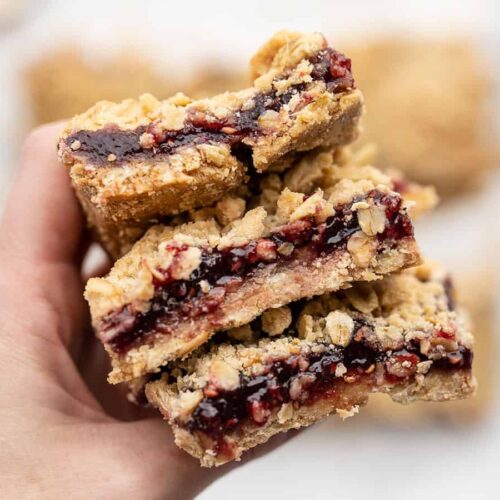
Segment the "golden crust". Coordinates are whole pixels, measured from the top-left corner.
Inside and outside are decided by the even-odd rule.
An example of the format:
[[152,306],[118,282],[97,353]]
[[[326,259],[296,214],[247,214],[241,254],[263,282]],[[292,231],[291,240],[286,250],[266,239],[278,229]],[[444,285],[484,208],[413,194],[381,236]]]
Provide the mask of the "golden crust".
[[[207,467],[219,466],[231,460],[239,460],[245,451],[269,440],[273,435],[290,430],[308,426],[332,414],[336,414],[344,419],[358,413],[360,407],[368,401],[370,394],[386,394],[394,401],[401,404],[408,404],[418,401],[434,402],[453,401],[470,397],[475,393],[476,383],[469,371],[459,371],[451,374],[430,370],[420,383],[413,381],[388,388],[380,388],[380,392],[373,392],[373,390],[356,385],[348,386],[342,392],[345,401],[340,403],[322,399],[310,405],[289,410],[290,407],[284,407],[272,413],[264,426],[241,426],[238,432],[225,436],[232,446],[231,456],[218,456],[207,447],[200,437],[190,433],[178,425],[172,424],[176,445],[194,457],[199,459],[202,466]],[[160,409],[166,419],[169,420],[167,407],[169,398],[176,396],[159,382],[146,385],[146,394],[151,404]]]
[[467,326],[472,332],[474,336],[474,374],[479,384],[474,398],[443,405],[414,404],[411,408],[403,407],[393,407],[385,398],[377,396],[371,399],[358,423],[362,425],[380,423],[405,427],[424,426],[434,422],[444,422],[459,426],[469,426],[476,423],[493,411],[493,401],[494,381],[492,377],[494,362],[494,353],[492,347],[494,340],[494,315],[495,309],[494,292],[496,285],[494,277],[483,268],[476,275],[458,275],[454,281],[458,305]]
[[[176,328],[175,335],[159,336],[153,344],[145,344],[137,348],[132,348],[123,356],[107,348],[108,352],[111,357],[113,369],[109,376],[109,382],[116,383],[127,381],[147,373],[158,372],[161,366],[172,360],[184,357],[204,343],[218,330],[230,329],[250,322],[268,308],[275,308],[304,297],[322,294],[349,286],[355,281],[370,281],[380,279],[387,274],[418,263],[418,250],[413,242],[408,241],[400,244],[398,248],[383,251],[374,264],[365,268],[357,267],[348,253],[339,258],[327,258],[313,266],[307,265],[298,265],[292,268],[284,268],[274,272],[264,270],[237,291],[228,295],[215,315],[207,315],[196,320],[194,324],[184,322]],[[88,299],[92,305],[95,289],[93,284],[91,291],[87,292]],[[214,327],[215,317],[219,320]]]
[[[196,200],[194,206],[210,205],[227,191],[235,188],[243,182],[246,168],[231,155],[228,145],[212,146],[206,145],[183,150],[182,155],[173,155],[161,162],[156,162],[153,166],[140,162],[133,162],[119,168],[87,170],[81,165],[76,165],[71,168],[70,175],[77,194],[84,208],[90,225],[108,252],[114,257],[122,256],[148,227],[157,222],[161,215],[167,213],[171,215],[193,208],[193,200]],[[187,162],[191,168],[184,168]]]

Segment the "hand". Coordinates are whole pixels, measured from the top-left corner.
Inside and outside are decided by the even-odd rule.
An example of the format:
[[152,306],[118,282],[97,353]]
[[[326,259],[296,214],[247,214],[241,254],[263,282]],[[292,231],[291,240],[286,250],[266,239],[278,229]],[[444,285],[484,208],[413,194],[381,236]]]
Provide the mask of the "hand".
[[0,476],[2,480],[2,496],[6,498],[155,498],[181,498],[193,496],[227,469],[207,470],[174,445],[169,426],[158,417],[142,418],[122,396],[123,389],[109,386],[104,377],[109,368],[103,349],[90,331],[86,304],[83,299],[82,260],[88,246],[82,215],[65,170],[58,162],[55,151],[56,136],[62,125],[43,126],[30,135],[24,148],[20,169],[0,225],[0,354],[2,362],[2,376],[0,382]]

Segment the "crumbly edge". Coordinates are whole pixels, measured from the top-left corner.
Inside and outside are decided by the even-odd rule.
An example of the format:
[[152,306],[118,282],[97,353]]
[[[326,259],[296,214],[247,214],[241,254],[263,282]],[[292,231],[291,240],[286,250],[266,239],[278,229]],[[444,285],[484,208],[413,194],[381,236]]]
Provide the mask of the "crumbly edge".
[[402,173],[395,169],[380,169],[374,166],[376,154],[376,145],[369,144],[359,148],[348,146],[340,148],[319,148],[306,154],[284,172],[275,172],[267,174],[260,179],[258,190],[254,193],[248,193],[246,188],[240,189],[242,196],[249,198],[248,207],[263,206],[269,213],[273,213],[278,199],[283,189],[287,188],[293,191],[311,195],[316,189],[322,189],[327,197],[342,178],[354,181],[363,180],[369,180],[378,185],[382,184],[387,186],[391,189],[400,188],[399,193],[405,201],[410,215],[413,219],[422,216],[435,208],[439,201],[436,191],[432,186],[421,185],[407,179]]
[[108,378],[111,383],[123,382],[148,373],[158,372],[163,365],[170,361],[184,357],[208,340],[217,331],[237,327],[248,323],[270,308],[277,308],[299,299],[334,291],[351,286],[353,282],[377,280],[390,273],[419,263],[418,247],[413,239],[399,240],[397,248],[385,249],[365,267],[361,267],[354,262],[349,252],[340,252],[324,259],[317,265],[298,265],[292,268],[285,267],[277,272],[271,268],[265,268],[235,292],[227,295],[217,311],[217,328],[213,325],[211,316],[207,315],[196,319],[194,323],[188,321],[179,324],[174,335],[161,335],[156,337],[153,343],[145,343],[136,348],[132,348],[124,355],[116,354],[108,345],[106,348],[111,358],[113,369]]
[[[222,197],[225,190],[235,187],[230,181],[236,171],[246,172],[246,167],[231,154],[230,147],[226,144],[206,144],[195,146],[187,146],[168,156],[146,161],[133,158],[117,167],[111,163],[105,168],[94,168],[71,153],[67,154],[63,145],[60,151],[62,161],[71,165],[70,174],[75,188],[83,193],[100,212],[108,216],[130,221],[141,216],[136,206],[127,207],[127,203],[140,199],[142,210],[148,210],[148,198],[165,189],[171,190],[170,197],[174,202],[180,198],[175,192],[176,187],[186,190],[191,186],[200,190],[208,183],[220,185],[221,191],[218,198]],[[356,90],[353,94],[334,96],[329,103],[330,107],[321,106],[321,110],[308,108],[295,115],[292,126],[287,120],[281,119],[274,124],[280,132],[279,136],[268,140],[264,137],[254,145],[254,161],[270,167],[274,158],[281,158],[284,152],[290,156],[288,164],[293,160],[294,151],[310,150],[318,146],[333,143],[336,147],[352,141],[357,135],[357,123],[362,107],[362,97]],[[194,208],[201,205],[196,202],[173,211],[175,204],[165,210],[165,213],[174,214],[184,209]],[[117,207],[109,209],[113,202],[120,202],[124,207],[116,214]],[[240,172],[238,185],[242,183]]]
[[[211,98],[193,101],[183,94],[178,94],[164,101],[159,101],[152,96],[146,94],[137,100],[129,99],[117,104],[107,101],[101,101],[86,112],[73,118],[67,125],[62,134],[63,139],[76,130],[97,130],[110,123],[114,123],[122,129],[134,129],[139,126],[148,124],[154,121],[163,124],[167,129],[176,130],[181,129],[188,109],[198,110],[208,112],[218,119],[222,119],[228,115],[242,108],[256,93],[272,89],[273,85],[277,85],[285,91],[288,84],[311,81],[310,72],[305,60],[327,47],[327,43],[324,37],[318,33],[295,36],[293,42],[283,45],[277,49],[266,72],[256,79],[254,87],[237,92],[227,92]],[[277,79],[282,72],[294,68],[284,81]],[[280,32],[267,43],[269,44],[282,35]]]
[[494,365],[494,353],[490,347],[494,344],[495,322],[495,298],[496,280],[487,270],[489,265],[485,262],[480,269],[471,273],[463,272],[455,276],[454,282],[456,293],[456,303],[461,314],[474,337],[474,362],[473,371],[478,383],[477,391],[474,398],[445,405],[427,405],[423,403],[414,405],[410,408],[401,407],[395,408],[383,397],[371,398],[359,424],[364,425],[383,422],[392,426],[409,427],[425,427],[436,422],[443,423],[462,428],[478,423],[493,412],[493,405],[494,381],[491,376]]
[[[59,155],[63,163],[70,167],[74,166],[82,176],[90,170],[89,176],[95,180],[105,175],[100,170],[115,171],[116,155],[110,154],[106,168],[94,168],[92,162],[79,155],[81,144],[77,139],[67,145],[65,139],[73,133],[82,130],[98,130],[110,124],[125,130],[152,123],[157,130],[182,130],[188,118],[199,117],[204,121],[219,122],[255,105],[255,96],[271,90],[279,94],[286,93],[291,86],[307,84],[307,100],[302,99],[301,90],[277,111],[268,110],[259,115],[257,127],[263,132],[255,137],[249,135],[241,141],[251,148],[254,167],[259,171],[264,171],[294,152],[306,151],[322,145],[333,145],[337,147],[353,141],[358,136],[358,122],[363,110],[363,96],[358,90],[350,89],[334,94],[328,91],[325,82],[314,80],[312,76],[313,66],[306,58],[327,47],[325,39],[319,34],[301,36],[292,46],[283,47],[276,56],[272,66],[266,74],[255,80],[253,88],[234,93],[227,92],[211,98],[192,102],[185,96],[179,95],[165,101],[159,101],[150,95],[143,95],[137,100],[130,99],[118,104],[102,101],[85,113],[74,118],[64,130],[59,141]],[[140,141],[146,147],[153,147],[154,142],[152,134],[144,133]],[[161,155],[147,162],[164,165]],[[187,165],[192,169],[197,167],[187,158]],[[116,191],[123,189],[118,183]]]
[[[339,416],[344,419],[358,413],[360,405],[364,405],[373,389],[356,386],[356,384],[344,386],[342,395],[350,404],[337,405],[326,399],[320,399],[311,405],[299,406],[298,410],[286,404],[274,411],[262,427],[241,425],[237,433],[230,433],[223,437],[231,442],[233,456],[229,457],[217,455],[203,443],[201,438],[175,423],[170,416],[169,401],[172,396],[161,380],[147,385],[146,393],[151,404],[158,408],[171,425],[174,433],[176,445],[198,459],[203,467],[219,466],[231,460],[240,460],[243,452],[266,441],[275,434],[310,425],[335,412]],[[476,384],[469,370],[460,370],[456,372],[445,372],[431,369],[428,373],[418,380],[410,380],[394,386],[382,386],[376,388],[376,392],[387,393],[396,403],[407,404],[417,401],[450,401],[469,397],[474,395]]]
[[[178,380],[178,389],[190,388],[194,390],[201,389],[213,378],[212,365],[222,359],[229,365],[228,370],[232,369],[247,375],[258,375],[264,367],[264,359],[273,356],[286,356],[308,349],[319,343],[345,347],[352,341],[356,319],[363,319],[373,327],[374,337],[370,339],[384,351],[399,350],[412,340],[418,340],[423,354],[427,354],[436,346],[445,351],[455,351],[460,345],[472,349],[473,338],[460,314],[449,308],[449,299],[446,288],[449,276],[439,264],[427,262],[419,266],[407,269],[377,281],[354,283],[352,287],[335,293],[324,295],[306,302],[297,317],[296,323],[297,337],[264,338],[255,344],[250,334],[248,343],[215,345],[210,352],[201,351],[192,355],[185,361],[177,366],[192,374]],[[266,321],[262,321],[263,332],[271,337],[283,333],[288,326],[283,320],[284,306],[277,315],[272,309],[263,313],[271,316]],[[436,337],[436,331],[452,334],[454,338]]]
[[[454,351],[459,345],[472,348],[472,336],[457,313],[449,309],[445,283],[448,276],[438,264],[428,263],[385,278],[381,281],[369,284],[359,283],[349,290],[310,301],[299,315],[297,331],[300,338],[283,337],[263,340],[255,344],[215,344],[209,352],[202,352],[173,367],[173,374],[179,373],[176,383],[167,383],[165,377],[146,386],[147,399],[160,410],[173,427],[177,445],[201,460],[203,466],[219,465],[233,458],[239,459],[243,451],[264,442],[276,433],[308,425],[333,412],[344,418],[357,413],[357,406],[365,403],[370,392],[388,393],[395,402],[406,404],[418,401],[448,401],[465,398],[475,394],[476,383],[469,369],[446,371],[433,368],[431,361],[418,364],[415,377],[394,386],[389,384],[367,388],[364,384],[342,385],[341,405],[336,401],[320,400],[311,405],[295,407],[287,403],[275,409],[262,428],[244,424],[235,431],[224,436],[232,445],[235,457],[216,456],[199,436],[178,425],[176,421],[187,421],[203,396],[203,390],[210,384],[230,391],[239,385],[240,375],[257,376],[262,373],[266,359],[298,355],[325,343],[344,346],[350,341],[346,334],[353,316],[360,315],[375,326],[374,331],[382,349],[390,351],[400,349],[405,342],[417,337],[423,350],[426,341],[439,342],[444,351]],[[437,330],[456,332],[455,341],[431,335]],[[384,311],[380,317],[373,308],[375,297]]]
[[257,50],[256,54],[250,60],[251,78],[254,80],[269,72],[272,67],[286,69],[287,65],[308,57],[324,47],[323,36],[318,33],[310,34],[305,39],[300,32],[293,32],[284,30],[277,33]]
[[[116,262],[109,274],[104,278],[94,278],[88,281],[85,294],[90,306],[94,324],[106,314],[132,302],[138,311],[145,310],[154,291],[152,282],[155,270],[169,268],[173,253],[165,249],[168,244],[185,244],[191,247],[199,247],[222,248],[232,246],[239,246],[269,234],[272,228],[301,218],[313,216],[320,222],[334,213],[334,207],[340,204],[348,203],[356,196],[363,195],[374,189],[386,193],[390,191],[385,183],[389,181],[374,169],[363,172],[367,179],[358,176],[357,168],[346,169],[338,173],[338,181],[325,192],[320,189],[306,199],[303,194],[284,189],[269,213],[261,206],[251,210],[223,227],[213,218],[175,226],[156,226],[150,229],[143,238],[136,243],[130,252]],[[385,216],[375,206],[359,204],[358,217],[363,216],[365,232],[357,236],[351,244],[352,253],[358,255],[358,260],[369,260],[374,234],[384,224]],[[193,253],[185,252],[185,267],[194,269],[200,264]]]
[[[111,155],[105,168],[94,168],[93,164],[78,155],[79,141],[66,146],[65,138],[74,131],[97,129],[107,123],[113,123],[123,129],[130,129],[142,124],[155,122],[158,126],[174,130],[182,128],[187,112],[201,112],[218,120],[251,103],[255,94],[272,86],[280,92],[285,92],[288,86],[303,82],[308,84],[307,96],[313,100],[304,106],[298,97],[282,107],[282,112],[266,112],[259,119],[259,127],[264,132],[256,138],[247,137],[243,142],[252,149],[253,164],[257,170],[266,170],[276,164],[290,164],[296,155],[322,145],[338,147],[353,141],[358,136],[358,122],[363,110],[363,95],[356,90],[333,94],[327,91],[324,82],[311,82],[310,71],[312,67],[306,60],[300,61],[300,55],[308,56],[327,46],[320,34],[302,36],[293,44],[282,48],[269,72],[256,80],[254,88],[237,93],[228,93],[205,100],[192,102],[182,94],[161,102],[149,95],[117,104],[102,101],[87,112],[74,118],[62,133],[59,143],[59,154],[63,163],[69,167],[73,184],[84,207],[90,224],[107,250],[115,258],[124,253],[141,233],[161,216],[174,216],[180,212],[212,204],[243,183],[246,167],[232,155],[227,144],[207,144],[183,147],[173,154],[147,161],[135,157],[116,166]],[[281,79],[277,76],[288,64],[295,69]]]

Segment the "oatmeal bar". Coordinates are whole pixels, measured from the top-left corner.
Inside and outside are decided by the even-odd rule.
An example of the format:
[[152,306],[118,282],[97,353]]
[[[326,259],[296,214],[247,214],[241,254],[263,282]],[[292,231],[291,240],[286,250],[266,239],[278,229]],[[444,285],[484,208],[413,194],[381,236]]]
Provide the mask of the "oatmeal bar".
[[267,311],[260,320],[247,327],[250,335],[279,335],[279,337],[235,344],[223,343],[202,350],[146,386],[146,396],[153,405],[159,408],[173,428],[177,445],[199,459],[204,466],[214,466],[239,458],[244,451],[266,441],[276,433],[308,425],[333,412],[344,418],[355,414],[371,393],[386,393],[396,402],[405,404],[417,401],[447,401],[468,397],[474,393],[475,383],[471,373],[472,337],[453,308],[448,296],[448,278],[441,268],[429,263],[371,283],[357,283],[350,289],[287,307]]
[[470,276],[468,273],[455,276],[453,290],[449,286],[449,294],[464,318],[465,323],[474,336],[474,374],[479,384],[474,398],[457,401],[445,405],[418,403],[409,407],[401,406],[395,407],[381,395],[370,399],[369,403],[356,423],[360,425],[374,424],[388,426],[410,427],[431,425],[438,423],[463,427],[482,422],[495,409],[495,380],[491,376],[494,369],[495,329],[495,292],[497,288],[496,278],[491,274],[491,268],[487,265]]
[[326,194],[343,178],[354,180],[368,179],[377,184],[384,184],[400,194],[407,203],[411,218],[417,218],[435,208],[438,202],[438,197],[433,186],[424,186],[409,180],[400,172],[394,169],[381,170],[372,166],[375,159],[375,146],[371,144],[355,150],[350,147],[335,149],[320,148],[305,155],[297,161],[284,173],[272,173],[261,177],[257,183],[257,188],[250,185],[243,188],[249,191],[247,195],[250,199],[249,206],[264,206],[268,212],[272,211],[282,190],[286,188],[300,193],[309,194],[320,187]]
[[[370,165],[373,148],[365,147],[357,151],[352,151],[348,148],[342,148],[337,150],[320,148],[304,154],[285,172],[277,172],[253,175],[248,183],[237,188],[210,207],[187,211],[175,216],[164,222],[175,225],[215,218],[220,225],[225,225],[240,217],[247,208],[255,208],[261,206],[270,214],[275,214],[277,207],[276,203],[285,187],[292,191],[309,195],[319,188],[328,197],[342,179],[349,179],[353,181],[369,180],[376,185],[383,184],[402,195],[411,218],[416,218],[430,211],[436,206],[438,199],[434,188],[430,186],[422,186],[405,178],[401,173],[392,169],[384,172]],[[119,255],[124,255],[143,234],[148,229],[141,224],[135,225],[130,224],[126,233],[113,235],[114,246],[119,250]]]
[[407,174],[412,180],[435,185],[439,195],[445,197],[465,192],[483,185],[487,173],[498,164],[498,148],[495,143],[494,117],[488,115],[488,105],[493,96],[491,66],[471,40],[451,38],[446,40],[405,38],[396,36],[392,38],[376,38],[350,43],[340,44],[341,49],[347,51],[352,59],[357,82],[365,97],[367,112],[363,119],[363,133],[360,138],[361,143],[375,142],[379,149],[378,159],[382,164],[391,165]]
[[89,280],[86,290],[95,330],[112,358],[113,370],[110,376],[110,382],[125,381],[155,370],[167,362],[185,355],[204,342],[216,332],[247,323],[269,308],[278,307],[295,300],[340,289],[357,280],[369,281],[419,262],[419,256],[411,222],[401,197],[386,186],[367,179],[359,180],[343,178],[325,194],[321,189],[308,196],[285,189],[277,201],[277,209],[268,213],[262,206],[251,210],[222,228],[213,218],[174,227],[156,226],[150,229],[128,254],[118,260],[108,277]]
[[100,102],[84,114],[75,117],[64,129],[58,145],[60,158],[68,168],[77,193],[92,226],[111,254],[119,254],[113,243],[117,234],[127,233],[130,224],[151,225],[162,216],[175,214],[191,208],[209,205],[221,198],[228,191],[243,183],[246,172],[250,169],[258,172],[287,166],[296,154],[323,145],[338,146],[351,142],[357,136],[358,122],[363,106],[361,93],[356,90],[350,67],[350,60],[330,47],[321,34],[302,35],[290,33],[279,33],[254,57],[253,64],[265,69],[252,87],[238,92],[227,92],[211,98],[193,101],[181,94],[161,102],[150,95],[120,103]]

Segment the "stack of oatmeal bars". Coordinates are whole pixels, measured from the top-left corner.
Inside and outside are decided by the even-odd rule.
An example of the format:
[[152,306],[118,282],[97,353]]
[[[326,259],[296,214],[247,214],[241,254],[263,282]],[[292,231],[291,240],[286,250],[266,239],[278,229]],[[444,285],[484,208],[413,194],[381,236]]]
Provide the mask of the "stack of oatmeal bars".
[[90,279],[86,289],[93,325],[112,361],[111,383],[128,383],[132,399],[157,407],[172,426],[177,444],[206,466],[222,465],[281,431],[308,425],[333,412],[344,418],[355,414],[371,393],[387,393],[395,402],[443,401],[470,397],[476,385],[471,374],[472,338],[455,306],[451,278],[438,264],[422,261],[414,235],[412,219],[436,205],[434,189],[406,181],[399,173],[370,166],[363,151],[354,152],[347,146],[357,138],[364,101],[352,75],[350,59],[329,46],[321,34],[304,35],[282,31],[269,40],[251,60],[253,87],[194,101],[181,93],[161,102],[149,94],[119,103],[101,102],[70,121],[59,139],[58,150],[96,237],[116,262],[107,277]]

